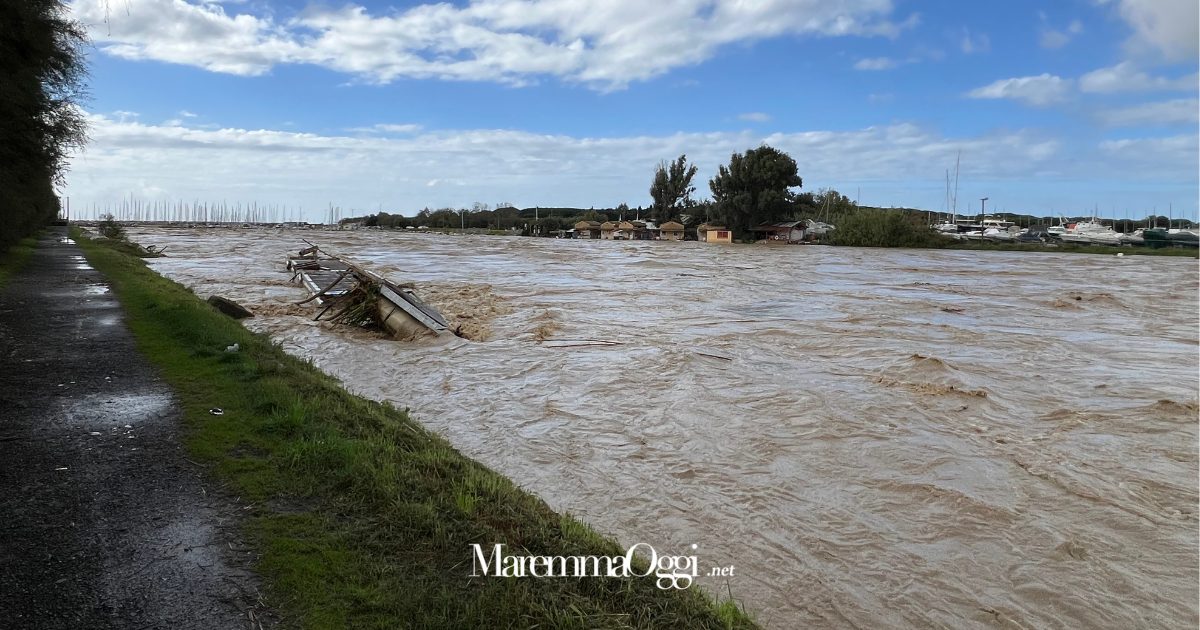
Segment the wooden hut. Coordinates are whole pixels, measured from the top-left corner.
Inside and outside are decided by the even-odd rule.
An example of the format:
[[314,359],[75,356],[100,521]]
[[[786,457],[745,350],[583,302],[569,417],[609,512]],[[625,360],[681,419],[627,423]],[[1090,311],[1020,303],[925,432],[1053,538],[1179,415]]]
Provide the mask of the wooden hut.
[[633,230],[628,237],[632,240],[657,240],[659,233],[659,229],[654,223],[636,220],[631,222],[633,226]]
[[684,226],[677,222],[669,221],[660,225],[660,240],[666,240],[679,241],[683,240],[684,234]]
[[758,242],[775,243],[786,243],[791,244],[800,243],[805,239],[806,224],[802,221],[790,221],[788,222],[779,222],[759,225],[752,230],[755,234]]
[[614,234],[614,239],[621,240],[632,240],[637,229],[633,221],[622,221],[617,224],[617,228]]
[[724,226],[707,224],[703,224],[697,227],[698,240],[709,243],[732,243],[732,231]]
[[574,226],[575,234],[575,238],[584,239],[598,239],[602,237],[602,223],[595,221],[585,221],[578,221]]
[[613,240],[615,231],[617,230],[617,224],[610,221],[605,221],[600,226],[601,239],[606,240]]

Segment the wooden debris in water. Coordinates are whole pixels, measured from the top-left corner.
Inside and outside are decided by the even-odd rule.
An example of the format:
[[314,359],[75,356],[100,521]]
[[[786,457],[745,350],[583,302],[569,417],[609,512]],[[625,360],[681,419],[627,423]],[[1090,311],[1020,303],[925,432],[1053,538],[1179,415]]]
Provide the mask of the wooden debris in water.
[[300,303],[316,302],[324,307],[315,318],[319,320],[332,311],[329,321],[360,327],[375,327],[389,332],[399,339],[411,339],[425,335],[439,335],[451,331],[441,313],[418,298],[411,288],[396,284],[344,258],[327,253],[305,240],[309,246],[299,251],[299,255],[288,259],[287,268],[294,273],[292,280],[301,282],[311,295]]

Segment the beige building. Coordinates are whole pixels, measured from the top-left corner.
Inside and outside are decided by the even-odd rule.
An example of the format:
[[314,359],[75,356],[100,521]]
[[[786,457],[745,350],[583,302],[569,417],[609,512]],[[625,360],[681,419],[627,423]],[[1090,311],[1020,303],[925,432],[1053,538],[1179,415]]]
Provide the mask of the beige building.
[[659,226],[660,234],[660,240],[668,240],[679,241],[683,240],[684,234],[684,225],[673,221],[669,221]]
[[629,221],[622,221],[617,225],[617,229],[614,235],[614,239],[625,240],[631,240],[635,231],[637,228],[633,222]]
[[602,223],[595,221],[579,221],[574,225],[575,233],[575,238],[584,239],[600,239],[602,236]]
[[610,221],[606,221],[600,225],[601,238],[604,240],[614,240],[614,233],[617,229],[617,224]]
[[655,240],[659,234],[659,228],[648,222],[637,220],[631,221],[623,221],[618,225],[620,232],[617,237],[627,240]]
[[732,231],[723,226],[717,225],[702,224],[697,229],[698,237],[701,242],[716,243],[732,243]]

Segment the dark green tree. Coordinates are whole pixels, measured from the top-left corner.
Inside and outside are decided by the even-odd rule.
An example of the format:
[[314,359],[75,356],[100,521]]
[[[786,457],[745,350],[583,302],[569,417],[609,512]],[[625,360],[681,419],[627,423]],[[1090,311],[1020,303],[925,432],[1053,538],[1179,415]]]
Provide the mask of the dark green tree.
[[542,217],[531,227],[535,228],[536,235],[546,237],[553,236],[554,232],[570,226],[565,226],[562,219],[555,217]]
[[492,216],[492,223],[490,227],[503,230],[509,229],[523,223],[518,209],[511,207],[499,208],[493,211]]
[[688,227],[693,227],[714,219],[715,213],[713,201],[705,199],[694,203],[694,205],[681,215],[679,221]]
[[54,186],[61,183],[70,151],[86,141],[86,121],[78,106],[85,96],[86,63],[82,52],[87,40],[83,26],[69,19],[67,8],[58,0],[6,0],[0,3],[0,227],[0,247],[10,244],[52,220],[58,212],[59,204]]
[[733,230],[739,238],[746,236],[755,225],[786,219],[792,213],[794,194],[790,189],[802,187],[802,179],[798,174],[796,162],[785,153],[767,145],[763,145],[744,154],[734,153],[728,166],[722,165],[709,183],[714,198],[713,219],[722,222]]
[[817,208],[813,218],[824,217],[826,221],[831,217],[851,213],[857,209],[857,205],[846,196],[831,188],[820,189],[813,197],[813,205]]
[[455,227],[459,227],[463,219],[459,216],[459,210],[452,208],[441,208],[430,214],[428,220],[428,226],[441,229]]
[[691,194],[696,191],[691,182],[697,172],[697,167],[693,164],[688,164],[685,154],[670,163],[664,162],[658,165],[649,191],[652,198],[651,215],[655,221],[661,223],[678,219],[682,212],[693,205]]

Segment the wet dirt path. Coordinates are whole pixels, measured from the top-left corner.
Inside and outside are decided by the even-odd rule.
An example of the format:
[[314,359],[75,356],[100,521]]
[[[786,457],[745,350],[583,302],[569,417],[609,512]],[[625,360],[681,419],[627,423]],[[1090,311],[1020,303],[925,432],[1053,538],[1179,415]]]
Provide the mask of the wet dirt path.
[[257,628],[265,613],[260,609],[257,580],[248,568],[254,559],[231,533],[239,507],[208,482],[183,452],[181,416],[170,391],[136,349],[118,302],[99,273],[88,265],[78,247],[66,239],[63,227],[43,238],[28,265],[0,294],[0,514],[0,626],[11,628]]

